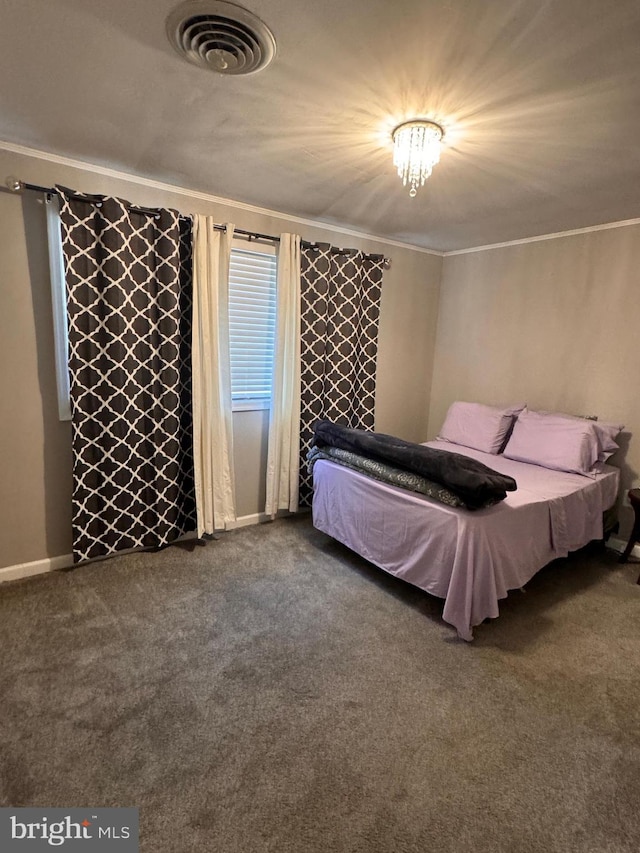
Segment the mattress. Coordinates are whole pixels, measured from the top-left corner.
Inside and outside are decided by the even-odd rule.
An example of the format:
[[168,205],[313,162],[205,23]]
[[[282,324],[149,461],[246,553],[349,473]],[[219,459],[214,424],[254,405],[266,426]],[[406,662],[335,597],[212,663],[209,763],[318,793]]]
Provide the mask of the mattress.
[[473,639],[473,627],[499,615],[498,602],[512,589],[520,588],[543,566],[603,536],[603,512],[615,503],[619,485],[619,470],[608,465],[594,477],[560,472],[435,440],[426,446],[450,452],[462,453],[516,479],[518,488],[497,505],[477,510],[448,507],[421,495],[388,485],[324,459],[314,464],[313,526],[328,534],[380,568],[444,600],[443,618],[467,641]]

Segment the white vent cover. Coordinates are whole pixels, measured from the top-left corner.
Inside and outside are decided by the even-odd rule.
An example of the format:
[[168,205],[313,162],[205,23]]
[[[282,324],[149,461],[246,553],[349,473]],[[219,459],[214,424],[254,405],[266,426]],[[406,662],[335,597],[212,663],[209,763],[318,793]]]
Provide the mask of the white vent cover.
[[191,63],[207,68],[221,74],[244,75],[255,73],[268,65],[275,55],[276,45],[273,35],[267,26],[255,15],[239,5],[221,0],[189,0],[175,9],[167,18],[166,26],[169,40],[178,52]]

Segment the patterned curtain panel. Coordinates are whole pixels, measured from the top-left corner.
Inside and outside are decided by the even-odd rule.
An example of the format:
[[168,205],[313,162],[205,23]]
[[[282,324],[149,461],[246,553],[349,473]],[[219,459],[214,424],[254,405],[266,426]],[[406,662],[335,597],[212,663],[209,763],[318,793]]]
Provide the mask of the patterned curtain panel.
[[61,198],[61,225],[67,287],[73,466],[73,546],[75,562],[134,548],[165,545],[195,526],[191,397],[191,222],[174,211],[136,212],[126,203],[112,197]]
[[380,256],[338,253],[326,243],[314,248],[304,247],[301,252],[301,351],[300,506],[310,506],[312,494],[312,477],[307,472],[306,455],[311,444],[314,424],[318,419],[325,418],[352,428],[374,429],[374,415],[378,325],[384,258]]

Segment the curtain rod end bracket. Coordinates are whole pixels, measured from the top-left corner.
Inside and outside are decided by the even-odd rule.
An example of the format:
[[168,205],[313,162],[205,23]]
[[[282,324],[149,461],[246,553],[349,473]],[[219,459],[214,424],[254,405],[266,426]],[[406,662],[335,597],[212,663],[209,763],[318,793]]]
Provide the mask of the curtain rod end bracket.
[[8,188],[10,192],[18,194],[22,193],[25,189],[25,182],[18,179],[14,176],[8,176],[5,181],[5,186]]

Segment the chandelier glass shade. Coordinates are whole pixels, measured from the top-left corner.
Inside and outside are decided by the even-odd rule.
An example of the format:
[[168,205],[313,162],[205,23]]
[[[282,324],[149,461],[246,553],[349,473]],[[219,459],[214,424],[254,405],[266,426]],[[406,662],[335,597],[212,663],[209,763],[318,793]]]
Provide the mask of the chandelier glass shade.
[[411,120],[396,127],[392,134],[394,149],[393,162],[404,185],[410,187],[409,196],[416,197],[417,189],[423,185],[432,172],[433,167],[439,162],[443,130],[439,125],[431,121],[423,120]]

